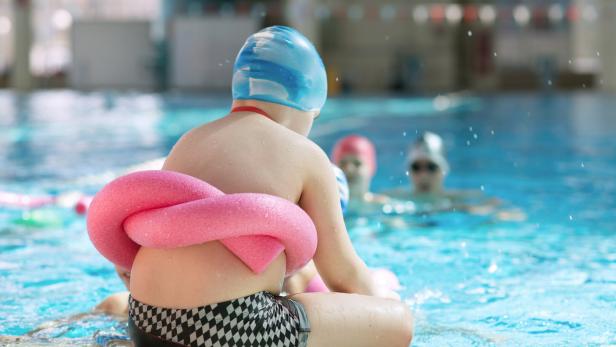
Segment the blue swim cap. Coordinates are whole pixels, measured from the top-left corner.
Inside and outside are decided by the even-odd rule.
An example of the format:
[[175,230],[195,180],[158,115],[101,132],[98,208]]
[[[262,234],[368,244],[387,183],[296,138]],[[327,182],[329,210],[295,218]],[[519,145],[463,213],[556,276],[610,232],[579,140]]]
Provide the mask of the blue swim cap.
[[319,111],[323,106],[327,96],[327,81],[325,69],[322,60],[312,43],[304,36],[294,29],[283,26],[273,26],[264,29],[248,37],[244,45],[238,53],[234,66],[232,84],[232,95],[234,100],[252,99],[284,105],[303,111]]
[[333,164],[332,165],[337,182],[342,212],[345,213],[348,206],[349,200],[349,188],[348,183],[346,177],[344,173],[340,168]]

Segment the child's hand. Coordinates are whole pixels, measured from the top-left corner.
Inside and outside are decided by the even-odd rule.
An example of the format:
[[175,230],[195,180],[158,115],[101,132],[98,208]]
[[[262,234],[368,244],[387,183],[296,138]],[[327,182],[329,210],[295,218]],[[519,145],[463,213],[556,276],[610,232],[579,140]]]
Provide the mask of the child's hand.
[[387,299],[389,299],[397,301],[401,301],[401,299],[400,295],[396,292],[392,290],[384,288],[379,288],[375,296]]

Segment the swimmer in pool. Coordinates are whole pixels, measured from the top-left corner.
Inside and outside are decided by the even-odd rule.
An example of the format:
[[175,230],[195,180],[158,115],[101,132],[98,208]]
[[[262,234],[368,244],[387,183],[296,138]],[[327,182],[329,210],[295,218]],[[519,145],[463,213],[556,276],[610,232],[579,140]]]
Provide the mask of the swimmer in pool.
[[[182,173],[201,179],[228,194],[246,192],[263,193],[283,198],[296,204],[305,211],[315,224],[318,241],[314,263],[328,287],[339,293],[314,293],[280,297],[285,271],[285,253],[280,254],[261,274],[256,274],[218,241],[173,249],[140,248],[132,265],[130,285],[129,328],[136,345],[163,346],[189,345],[189,335],[198,337],[190,346],[209,346],[214,342],[199,327],[212,324],[215,335],[234,339],[239,330],[257,346],[367,346],[408,346],[412,338],[412,315],[407,305],[395,299],[397,294],[375,285],[367,267],[354,250],[344,225],[336,181],[327,156],[307,136],[326,98],[326,75],[321,59],[312,44],[294,29],[278,26],[267,28],[249,37],[236,58],[232,83],[233,101],[230,114],[189,131],[176,143],[162,169]],[[159,322],[147,319],[150,313],[161,312],[168,315],[178,309],[189,309],[197,314],[187,323],[181,316]],[[172,327],[182,325],[182,334]],[[217,319],[207,312],[216,312]],[[221,308],[236,308],[232,312]]]
[[516,209],[506,210],[501,208],[502,202],[498,199],[486,197],[479,191],[471,191],[449,190],[444,188],[444,181],[450,169],[446,158],[443,140],[439,135],[431,132],[425,132],[419,136],[409,149],[408,158],[408,171],[412,187],[411,191],[403,188],[388,192],[389,196],[402,200],[410,200],[414,202],[415,213],[431,213],[447,211],[456,211],[479,215],[490,215],[499,220],[520,221],[525,219],[524,213]]
[[349,209],[354,212],[368,212],[372,210],[380,210],[383,204],[388,202],[389,198],[383,195],[372,193],[370,189],[371,182],[376,172],[376,153],[375,148],[371,141],[364,137],[357,135],[350,135],[338,141],[335,145],[332,151],[332,160],[334,164],[341,168],[345,175],[349,186]]

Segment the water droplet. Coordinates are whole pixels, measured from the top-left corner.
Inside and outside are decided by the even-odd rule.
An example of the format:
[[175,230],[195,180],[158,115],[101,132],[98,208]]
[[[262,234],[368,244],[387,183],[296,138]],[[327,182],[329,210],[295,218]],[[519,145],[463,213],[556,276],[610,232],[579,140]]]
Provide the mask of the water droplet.
[[405,130],[402,134],[405,138],[407,134],[407,133]]
[[471,30],[470,31],[469,29],[467,33],[468,37],[472,37],[473,34]]
[[475,140],[478,139],[478,135],[476,134],[477,133],[473,134],[473,136]]
[[568,64],[572,64],[572,60],[568,60]]
[[335,79],[337,83],[339,81],[339,77],[337,75]]
[[470,142],[468,139],[466,142],[467,146],[470,146]]
[[495,52],[493,53],[494,57],[497,57],[498,56],[497,52]]
[[480,188],[481,191],[484,191],[485,189],[484,185],[481,185]]
[[489,265],[488,272],[490,273],[494,273],[498,270],[498,266],[495,262],[491,262],[490,267]]
[[473,130],[472,126],[469,126],[468,130],[470,131],[468,132],[472,132]]
[[598,51],[597,50],[596,54],[599,58],[600,56],[600,52]]
[[547,84],[550,86],[552,86],[553,83],[552,80],[548,80]]
[[409,174],[409,171],[407,171],[409,170],[405,171],[405,174],[408,178]]
[[572,221],[573,220],[573,216],[571,215],[569,215],[569,220]]
[[585,166],[583,162],[581,164],[582,169],[583,168],[585,167]]
[[495,133],[495,131],[493,130],[491,130],[491,135],[494,135]]

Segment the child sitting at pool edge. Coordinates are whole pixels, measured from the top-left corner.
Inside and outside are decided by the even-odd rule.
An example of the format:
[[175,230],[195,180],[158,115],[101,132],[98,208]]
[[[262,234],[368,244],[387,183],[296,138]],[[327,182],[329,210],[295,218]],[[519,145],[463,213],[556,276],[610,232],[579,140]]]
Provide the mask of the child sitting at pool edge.
[[[369,270],[353,249],[343,221],[336,181],[328,159],[321,149],[306,137],[326,98],[326,79],[324,66],[312,44],[293,28],[271,27],[252,35],[241,49],[234,66],[232,110],[227,116],[192,130],[183,136],[174,147],[164,164],[163,171],[189,176],[210,184],[225,193],[258,193],[279,197],[300,207],[315,225],[318,240],[313,260],[326,285],[337,293],[300,294],[285,298],[279,295],[285,272],[285,253],[281,254],[270,263],[263,273],[254,273],[219,242],[213,241],[180,248],[161,249],[146,247],[139,248],[132,264],[130,283],[129,329],[135,341],[158,341],[160,346],[175,345],[206,346],[212,341],[199,330],[199,326],[214,323],[206,313],[219,307],[242,308],[240,318],[229,320],[229,324],[216,325],[214,334],[236,341],[244,336],[233,333],[242,328],[246,337],[260,340],[259,346],[313,347],[330,345],[341,346],[408,346],[412,337],[412,316],[406,304],[392,299],[395,294],[374,284]],[[146,318],[148,312],[163,311],[169,314],[185,308],[205,313],[197,322],[171,321],[153,325]],[[195,334],[203,338],[202,342],[190,344],[186,338]],[[264,303],[262,310],[244,303]],[[177,333],[176,325],[182,326],[182,333]],[[222,310],[223,319],[229,315]]]

